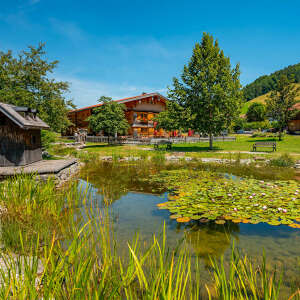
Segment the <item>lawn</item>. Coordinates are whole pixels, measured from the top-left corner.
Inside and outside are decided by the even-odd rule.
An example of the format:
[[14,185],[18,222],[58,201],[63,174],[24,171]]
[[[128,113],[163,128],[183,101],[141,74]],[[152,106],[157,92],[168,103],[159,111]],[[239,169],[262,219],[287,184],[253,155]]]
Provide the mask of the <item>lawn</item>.
[[[253,138],[247,135],[236,135],[236,141],[214,142],[214,150],[209,150],[208,142],[204,142],[192,144],[173,144],[173,151],[192,152],[207,152],[226,151],[231,152],[248,151],[252,151],[252,145],[256,142],[272,141],[276,141],[277,145],[277,153],[281,153],[300,154],[300,136],[286,135],[282,141],[278,141],[278,139],[272,138]],[[267,148],[265,149],[262,148],[257,151],[262,152],[272,153],[272,150]]]
[[152,150],[152,146],[148,145],[139,146],[133,145],[109,145],[106,143],[92,143],[88,142],[85,148],[83,149],[89,152],[99,153],[101,156],[112,155],[133,156],[139,156],[147,150],[145,149]]
[[[184,152],[187,156],[206,157],[227,158],[232,157],[232,154],[241,152],[240,158],[246,158],[253,157],[253,154],[245,153],[246,152],[252,151],[252,145],[258,141],[276,141],[277,145],[277,151],[273,153],[270,149],[259,149],[259,152],[265,152],[265,154],[259,154],[256,156],[263,155],[268,157],[285,153],[293,154],[296,158],[300,158],[300,136],[293,136],[289,135],[285,136],[283,141],[278,141],[278,139],[270,138],[255,138],[245,135],[236,135],[237,141],[228,142],[230,141],[222,142],[214,142],[214,150],[209,150],[209,146],[207,142],[196,143],[190,144],[186,143],[180,144],[173,144],[172,151],[168,151],[168,153],[177,152]],[[146,151],[149,150],[153,150],[153,145],[111,145],[95,143],[87,143],[85,150],[98,153],[102,156],[112,155],[129,156],[140,156],[147,152],[150,156],[158,151]]]

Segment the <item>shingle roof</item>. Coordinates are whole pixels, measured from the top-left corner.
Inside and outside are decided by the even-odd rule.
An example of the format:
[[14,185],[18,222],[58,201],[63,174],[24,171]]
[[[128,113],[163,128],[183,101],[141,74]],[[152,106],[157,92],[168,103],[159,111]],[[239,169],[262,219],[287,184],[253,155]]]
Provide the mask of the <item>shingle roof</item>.
[[[0,112],[2,113],[18,126],[23,129],[49,129],[50,127],[43,121],[38,117],[36,116],[34,117],[31,113],[30,115],[31,110],[29,108],[23,107],[19,107],[12,105],[0,102]],[[20,114],[20,112],[24,112],[24,116]]]
[[[139,100],[145,98],[146,98],[154,96],[158,96],[163,99],[166,100],[167,100],[167,98],[158,93],[145,93],[137,96],[125,98],[117,100],[113,100],[120,103],[126,103],[132,101]],[[75,109],[68,112],[70,113],[78,111],[82,111],[85,110],[90,109],[101,106],[103,104],[99,103],[101,104],[98,104],[81,108]]]

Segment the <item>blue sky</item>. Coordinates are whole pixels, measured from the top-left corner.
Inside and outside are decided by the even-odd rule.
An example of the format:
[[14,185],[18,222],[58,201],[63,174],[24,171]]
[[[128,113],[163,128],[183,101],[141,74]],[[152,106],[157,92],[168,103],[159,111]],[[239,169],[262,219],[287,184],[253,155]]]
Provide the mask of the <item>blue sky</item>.
[[59,65],[54,74],[55,78],[70,82],[72,92],[67,96],[73,98],[76,105],[81,106],[94,104],[101,95],[111,96],[115,99],[139,94],[143,92],[157,91],[165,94],[167,86],[171,84],[173,76],[178,76],[191,55],[194,43],[201,40],[202,32],[208,32],[218,39],[221,47],[231,59],[232,64],[241,63],[241,84],[247,84],[261,75],[270,73],[288,65],[300,62],[300,23],[299,19],[300,1],[286,0],[235,1],[169,0],[152,1],[122,0],[88,0],[82,1],[70,0],[1,0],[0,13],[0,50],[5,51],[9,49],[17,52],[31,45],[36,45],[40,42],[46,42],[47,57],[51,60],[60,60]]

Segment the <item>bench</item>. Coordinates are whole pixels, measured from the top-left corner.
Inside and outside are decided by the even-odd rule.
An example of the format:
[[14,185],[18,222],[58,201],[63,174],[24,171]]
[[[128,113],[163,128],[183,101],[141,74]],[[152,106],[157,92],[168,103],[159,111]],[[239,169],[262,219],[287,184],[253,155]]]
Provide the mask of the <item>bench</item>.
[[256,151],[258,147],[271,148],[272,148],[273,152],[276,151],[276,142],[257,142],[253,144],[253,151]]
[[158,150],[160,145],[166,145],[166,150],[171,150],[172,146],[172,142],[167,140],[159,140],[161,141],[154,142],[154,149],[157,150]]

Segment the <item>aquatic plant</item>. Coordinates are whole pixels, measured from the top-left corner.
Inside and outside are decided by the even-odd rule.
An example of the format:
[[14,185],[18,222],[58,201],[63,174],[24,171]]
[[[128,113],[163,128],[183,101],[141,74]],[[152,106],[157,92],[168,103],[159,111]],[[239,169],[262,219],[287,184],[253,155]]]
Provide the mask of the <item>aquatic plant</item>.
[[198,220],[203,223],[207,220],[216,220],[216,224],[222,224],[227,220],[237,223],[249,223],[256,224],[260,222],[266,222],[272,225],[286,224],[295,228],[300,228],[299,218],[300,210],[300,184],[294,181],[275,181],[269,182],[252,179],[230,179],[221,174],[203,171],[187,170],[178,170],[174,171],[162,171],[160,175],[156,175],[156,180],[161,180],[171,192],[168,202],[161,203],[158,205],[160,209],[168,209],[171,213],[176,214],[178,222],[187,222],[191,220]]
[[42,245],[50,242],[54,231],[56,231],[56,237],[59,238],[67,230],[69,219],[72,215],[71,212],[72,208],[76,207],[81,200],[85,191],[78,191],[76,182],[71,183],[62,189],[56,189],[55,180],[51,177],[45,182],[40,182],[36,180],[34,175],[20,175],[0,183],[0,205],[3,210],[1,217],[2,228],[1,233],[1,239],[4,248],[17,252],[23,251],[20,240],[20,233],[22,236],[24,248],[28,250],[31,244],[38,242]]

